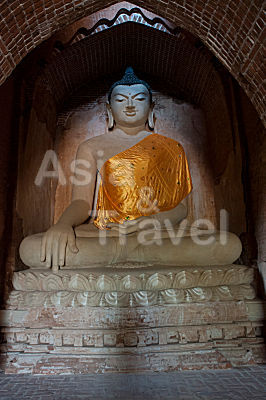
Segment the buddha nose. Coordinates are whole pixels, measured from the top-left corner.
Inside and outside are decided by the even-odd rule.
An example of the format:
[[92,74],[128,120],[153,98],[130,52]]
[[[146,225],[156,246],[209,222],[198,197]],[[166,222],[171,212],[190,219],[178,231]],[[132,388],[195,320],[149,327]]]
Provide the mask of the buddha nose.
[[130,97],[128,98],[127,107],[130,108],[134,108],[133,101],[134,100]]

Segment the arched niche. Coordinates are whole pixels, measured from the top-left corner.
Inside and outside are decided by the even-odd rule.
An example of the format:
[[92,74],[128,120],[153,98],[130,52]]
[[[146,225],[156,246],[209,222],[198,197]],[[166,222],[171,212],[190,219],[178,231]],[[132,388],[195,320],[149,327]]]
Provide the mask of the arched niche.
[[[196,38],[182,29],[180,35],[173,36],[136,23],[126,23],[88,37],[66,48],[47,61],[47,47],[37,49],[39,52],[29,56],[23,71],[28,77],[23,89],[26,99],[30,91],[30,100],[26,106],[30,118],[21,122],[19,150],[19,170],[17,184],[17,194],[16,209],[21,225],[20,237],[47,229],[52,223],[69,199],[69,190],[62,191],[55,180],[46,180],[43,186],[35,187],[34,180],[45,152],[49,149],[58,149],[63,143],[62,139],[82,112],[95,105],[95,101],[99,99],[102,109],[101,117],[103,122],[105,117],[103,104],[108,88],[113,81],[120,77],[126,65],[132,65],[141,76],[149,81],[160,99],[175,104],[177,115],[179,109],[193,110],[197,115],[201,114],[201,126],[205,125],[203,139],[199,153],[204,160],[204,166],[208,176],[208,186],[212,195],[200,197],[201,204],[192,215],[210,218],[218,226],[219,210],[224,208],[230,213],[230,230],[239,234],[248,230],[256,234],[260,249],[263,255],[263,238],[261,234],[261,222],[263,218],[263,200],[259,192],[262,180],[262,167],[257,167],[263,157],[263,128],[255,111],[246,97],[227,71]],[[194,136],[193,142],[195,159],[192,158],[192,164],[196,165],[197,142],[203,130],[198,131],[191,118],[189,124]],[[248,120],[245,115],[251,115],[247,136],[243,137],[243,126]],[[185,130],[180,129],[177,138],[185,145],[186,139]],[[88,136],[77,132],[74,137],[76,145]],[[250,176],[246,176],[246,155],[250,156]],[[255,125],[259,141],[251,141],[253,125]],[[58,194],[65,195],[64,202],[58,207]],[[42,52],[46,61],[45,67],[35,62],[41,60]],[[14,247],[18,247],[19,240],[17,236]],[[198,172],[195,166],[193,176]],[[34,70],[34,80],[30,75]],[[237,110],[240,103],[242,111]],[[32,68],[30,60],[34,60]]]

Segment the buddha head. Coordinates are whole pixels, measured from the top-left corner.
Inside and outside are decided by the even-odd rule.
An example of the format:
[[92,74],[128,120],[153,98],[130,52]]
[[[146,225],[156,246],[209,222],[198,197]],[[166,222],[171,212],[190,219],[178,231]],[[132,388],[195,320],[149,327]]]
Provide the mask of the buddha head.
[[122,79],[114,83],[111,88],[108,95],[107,111],[109,120],[108,124],[108,128],[111,129],[116,125],[122,128],[125,127],[134,127],[145,126],[146,122],[151,130],[154,128],[153,107],[151,89],[145,81],[139,79],[135,74],[132,68],[128,67]]

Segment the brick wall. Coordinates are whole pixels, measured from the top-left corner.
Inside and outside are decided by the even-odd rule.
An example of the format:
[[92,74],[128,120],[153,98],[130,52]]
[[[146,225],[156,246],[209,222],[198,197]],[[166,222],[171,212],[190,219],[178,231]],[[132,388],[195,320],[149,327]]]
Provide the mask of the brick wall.
[[[264,79],[263,64],[263,3],[259,0],[233,0],[229,1],[203,0],[135,0],[135,4],[155,13],[184,28],[196,35],[205,43],[234,76],[247,93],[262,119],[265,117],[263,77]],[[0,64],[1,72],[1,82],[3,82],[21,60],[40,43],[51,36],[54,32],[83,17],[118,2],[113,0],[74,0],[70,2],[63,0],[41,0],[32,2],[31,0],[3,0],[0,6],[1,18]]]

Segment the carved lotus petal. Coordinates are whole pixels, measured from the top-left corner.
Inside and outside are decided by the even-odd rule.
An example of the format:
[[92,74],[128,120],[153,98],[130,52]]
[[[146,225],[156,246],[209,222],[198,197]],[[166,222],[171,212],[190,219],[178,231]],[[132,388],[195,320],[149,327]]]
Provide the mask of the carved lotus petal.
[[173,283],[173,287],[176,288],[185,288],[192,287],[196,285],[199,277],[199,273],[200,272],[196,271],[193,273],[192,273],[188,271],[181,271],[177,273]]
[[60,292],[56,292],[54,293],[49,295],[49,297],[47,297],[45,304],[45,306],[59,306],[61,303],[61,296]]
[[148,301],[149,305],[153,305],[157,304],[158,300],[158,297],[159,293],[155,291],[156,292],[149,292],[148,295]]
[[82,306],[86,306],[88,302],[88,292],[84,292],[80,293],[76,294],[76,295],[75,299],[77,304]]
[[219,287],[214,287],[213,289],[213,293],[212,300],[220,300],[224,301],[228,300],[232,300],[233,296],[232,295],[229,287],[227,286],[221,286]]
[[184,290],[182,289],[167,289],[169,290],[164,290],[160,292],[160,296],[164,304],[175,304],[180,303],[184,301]]
[[139,291],[132,294],[132,297],[134,301],[132,305],[135,303],[135,305],[140,306],[145,306],[152,305],[157,303],[158,296],[158,292],[157,291],[153,292]]
[[109,292],[116,290],[116,285],[114,280],[110,277],[106,275],[101,275],[98,279],[96,283],[96,290],[99,291],[105,292],[107,291],[111,291]]
[[240,277],[241,282],[238,282],[242,284],[252,283],[254,279],[254,269],[250,267],[246,267],[248,268],[242,268],[241,275],[241,279]]
[[64,288],[63,284],[62,279],[60,276],[53,274],[48,274],[42,281],[42,289],[46,291],[52,291],[59,290],[63,290]]
[[255,292],[254,288],[250,285],[241,285],[237,286],[233,286],[230,288],[232,295],[235,300],[250,299],[248,300],[254,299],[256,295]]
[[[214,281],[217,286],[222,284],[223,279],[224,277],[225,271],[221,269],[217,269],[216,271],[216,269],[212,271]],[[211,283],[210,286],[211,286],[215,285]]]
[[222,278],[222,275],[219,274],[219,271],[206,270],[201,273],[199,278],[198,285],[201,286],[205,287],[210,286],[215,286],[219,284]]
[[234,268],[233,268],[226,271],[223,279],[221,283],[222,284],[239,284],[239,276],[237,272]]
[[136,305],[143,306],[149,306],[148,295],[146,291],[138,291],[140,292],[133,293],[133,298]]
[[25,306],[36,307],[41,306],[45,304],[46,296],[47,298],[47,293],[43,292],[25,292],[24,295],[24,302]]
[[82,292],[77,294],[76,297],[76,301],[77,305],[84,306],[98,306],[100,305],[101,293],[95,292],[89,291],[91,292]]
[[185,300],[186,302],[205,301],[209,301],[212,297],[212,289],[210,288],[202,288],[196,287],[198,288],[191,288],[186,290],[185,293]]
[[154,273],[156,274],[151,275],[148,279],[145,286],[146,290],[154,290],[167,289],[171,287],[171,283],[170,279],[166,276],[162,274],[158,273]]
[[130,294],[128,293],[110,292],[103,294],[102,300],[105,304],[103,305],[107,305],[115,307],[119,306],[120,307],[125,307],[129,305],[129,298]]
[[121,290],[140,290],[141,288],[141,284],[140,280],[136,277],[134,276],[128,275],[124,277],[123,277],[119,285]]
[[19,290],[24,290],[25,276],[25,274],[21,272],[15,272],[13,276],[12,282],[14,289]]
[[117,293],[117,306],[122,307],[127,307],[132,304],[132,301],[130,301],[131,297],[131,295],[130,293],[118,292]]
[[9,296],[7,300],[7,304],[9,305],[16,306],[22,302],[23,300],[23,292],[17,291],[12,291]]
[[34,273],[28,272],[30,273],[18,272],[20,273],[15,273],[13,279],[13,284],[16,290],[40,290],[40,282],[38,276],[37,277]]
[[41,290],[41,280],[37,274],[32,273],[28,273],[26,274],[25,275],[24,290]]
[[[74,302],[75,297],[75,293],[71,292],[63,291],[58,291],[60,292],[51,293],[49,296],[49,300],[47,297],[47,306],[49,305],[56,306],[74,306],[75,304],[75,300]],[[49,304],[48,304],[48,300],[51,303]]]
[[101,304],[99,305],[103,306],[106,305],[117,306],[117,292],[108,292],[103,294],[101,300]]
[[235,285],[251,283],[253,281],[254,277],[254,272],[253,268],[245,267],[235,267],[227,271],[222,282],[224,284],[231,284]]
[[68,285],[69,289],[73,290],[86,291],[91,291],[95,290],[96,285],[96,281],[95,277],[89,280],[88,279],[87,277],[80,274],[76,274],[71,277],[71,278]]

